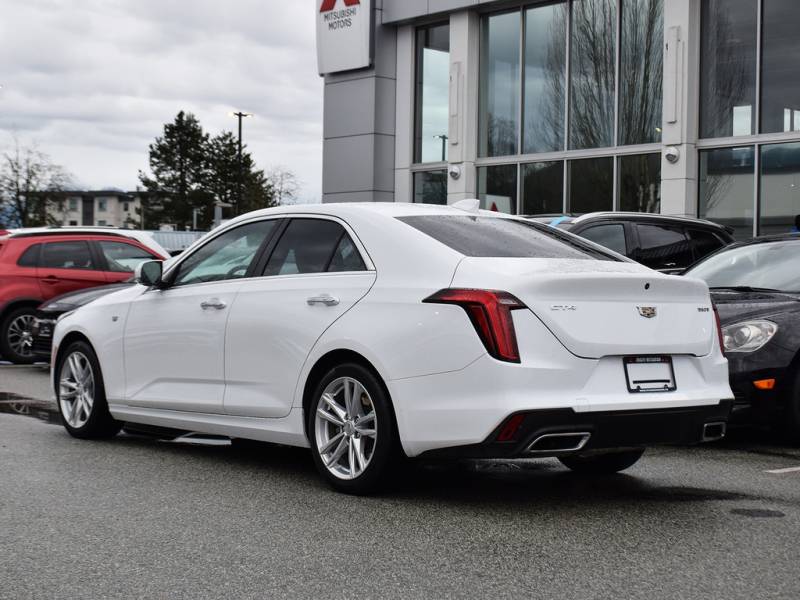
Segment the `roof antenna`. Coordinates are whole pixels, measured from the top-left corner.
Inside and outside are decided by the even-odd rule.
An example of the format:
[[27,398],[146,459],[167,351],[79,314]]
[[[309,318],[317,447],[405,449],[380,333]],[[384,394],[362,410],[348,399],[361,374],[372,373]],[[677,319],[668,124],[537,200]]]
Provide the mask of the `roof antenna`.
[[479,213],[480,205],[480,200],[476,199],[465,199],[454,203],[450,207],[467,212],[477,214]]

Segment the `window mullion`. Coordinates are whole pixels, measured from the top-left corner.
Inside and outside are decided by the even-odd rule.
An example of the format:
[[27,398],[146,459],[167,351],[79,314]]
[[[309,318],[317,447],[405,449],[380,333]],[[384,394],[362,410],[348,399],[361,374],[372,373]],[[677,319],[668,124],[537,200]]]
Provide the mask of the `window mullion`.
[[525,42],[526,30],[525,7],[520,7],[520,24],[519,63],[520,67],[519,78],[519,83],[520,87],[518,96],[517,127],[517,143],[516,154],[519,155],[523,153],[523,125],[524,111],[525,89]]
[[757,8],[758,12],[757,17],[756,46],[756,67],[755,88],[754,125],[753,134],[761,134],[761,79],[762,57],[762,29],[763,7],[763,0],[757,0]]
[[616,0],[616,21],[615,44],[615,74],[614,97],[614,121],[613,143],[614,147],[619,146],[619,102],[620,80],[620,64],[621,42],[621,24],[622,0]]

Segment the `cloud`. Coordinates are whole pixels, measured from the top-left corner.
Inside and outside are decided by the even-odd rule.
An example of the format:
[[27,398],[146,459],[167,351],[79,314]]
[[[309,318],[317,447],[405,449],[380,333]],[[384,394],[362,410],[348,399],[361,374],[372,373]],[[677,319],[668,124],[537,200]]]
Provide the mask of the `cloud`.
[[307,0],[237,0],[233,2],[202,0],[4,0],[0,32],[0,137],[0,149],[8,145],[12,131],[23,140],[34,141],[87,187],[136,187],[138,170],[147,168],[147,147],[179,110],[192,111],[211,134],[236,129],[236,121],[227,115],[238,108],[256,114],[244,124],[244,140],[260,168],[281,164],[293,170],[301,180],[304,201],[319,201],[321,188],[323,82],[317,75],[312,4]]

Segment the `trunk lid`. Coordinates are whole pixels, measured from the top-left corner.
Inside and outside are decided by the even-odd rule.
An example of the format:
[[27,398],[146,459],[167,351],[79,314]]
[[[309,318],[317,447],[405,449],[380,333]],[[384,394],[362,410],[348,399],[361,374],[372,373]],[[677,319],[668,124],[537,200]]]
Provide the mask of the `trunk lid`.
[[585,359],[616,355],[684,354],[702,356],[709,354],[712,349],[716,326],[707,285],[700,280],[661,274],[635,263],[564,259],[515,258],[465,258],[457,267],[451,287],[475,288],[504,290],[516,296],[532,311],[570,352]]

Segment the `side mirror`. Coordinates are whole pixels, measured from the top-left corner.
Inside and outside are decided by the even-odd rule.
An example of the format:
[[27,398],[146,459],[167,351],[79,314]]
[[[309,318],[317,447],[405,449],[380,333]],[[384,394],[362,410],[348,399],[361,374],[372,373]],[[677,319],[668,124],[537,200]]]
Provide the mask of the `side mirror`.
[[146,261],[137,265],[134,273],[135,281],[140,284],[144,285],[148,287],[157,286],[161,284],[162,278],[163,266],[161,261]]

